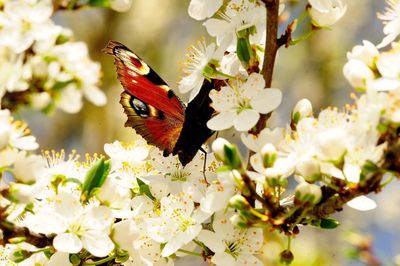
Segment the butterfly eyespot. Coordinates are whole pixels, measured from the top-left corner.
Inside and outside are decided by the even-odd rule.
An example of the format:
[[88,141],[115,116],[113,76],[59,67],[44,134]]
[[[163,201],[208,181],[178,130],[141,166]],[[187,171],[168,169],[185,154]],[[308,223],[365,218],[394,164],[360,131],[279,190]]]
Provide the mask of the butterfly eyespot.
[[141,117],[145,118],[149,116],[149,110],[147,105],[143,102],[136,98],[132,97],[130,101],[130,103],[133,108],[137,114]]

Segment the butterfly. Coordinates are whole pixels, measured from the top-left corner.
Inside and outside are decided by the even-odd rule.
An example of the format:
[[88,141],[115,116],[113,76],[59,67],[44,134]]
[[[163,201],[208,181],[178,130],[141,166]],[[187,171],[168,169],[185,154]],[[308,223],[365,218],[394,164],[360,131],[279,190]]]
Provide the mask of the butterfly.
[[170,154],[177,155],[183,167],[192,160],[199,150],[204,151],[201,146],[215,133],[207,127],[206,123],[212,116],[214,112],[213,108],[210,106],[211,100],[208,93],[213,89],[221,86],[219,80],[205,80],[198,95],[186,106],[160,76],[132,51],[122,44],[114,41],[109,41],[108,45],[102,51],[113,56],[117,71],[118,78],[125,90],[121,94],[120,102],[124,109],[125,114],[129,117],[124,127],[132,127],[139,134],[150,144],[156,146],[163,151],[163,155],[167,156]]

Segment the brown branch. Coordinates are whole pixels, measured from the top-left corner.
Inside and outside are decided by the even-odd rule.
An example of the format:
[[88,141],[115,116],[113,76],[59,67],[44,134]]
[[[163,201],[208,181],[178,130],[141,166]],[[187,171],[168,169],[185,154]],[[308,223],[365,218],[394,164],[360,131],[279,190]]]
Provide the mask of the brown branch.
[[38,248],[43,248],[52,245],[53,238],[49,238],[43,235],[35,235],[31,234],[27,228],[15,227],[13,224],[6,221],[6,209],[0,207],[0,230],[2,231],[3,237],[0,241],[0,246],[4,246],[6,244],[11,243],[11,240],[17,238],[23,238],[25,242],[26,242],[35,246]]
[[[267,15],[266,32],[267,30],[266,38],[264,58],[263,66],[262,70],[262,74],[265,80],[265,87],[270,88],[272,84],[272,80],[277,50],[279,49],[277,40],[279,19],[278,21],[279,9],[279,0],[263,0],[264,4],[265,3]],[[257,135],[258,135],[261,130],[265,128],[267,121],[271,114],[266,114],[261,116],[255,128],[251,133]]]

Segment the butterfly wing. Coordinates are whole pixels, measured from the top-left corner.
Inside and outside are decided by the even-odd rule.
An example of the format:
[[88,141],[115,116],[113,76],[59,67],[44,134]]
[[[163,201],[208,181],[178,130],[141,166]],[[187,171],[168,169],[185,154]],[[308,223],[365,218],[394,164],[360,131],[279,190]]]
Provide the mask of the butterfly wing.
[[115,60],[115,64],[117,68],[118,78],[125,90],[121,95],[121,103],[129,119],[124,126],[134,128],[136,132],[146,139],[148,143],[154,145],[163,150],[165,155],[172,153],[176,143],[181,133],[185,117],[185,106],[169,87],[151,68],[129,49],[125,46],[117,42],[110,41],[103,51],[113,56]]

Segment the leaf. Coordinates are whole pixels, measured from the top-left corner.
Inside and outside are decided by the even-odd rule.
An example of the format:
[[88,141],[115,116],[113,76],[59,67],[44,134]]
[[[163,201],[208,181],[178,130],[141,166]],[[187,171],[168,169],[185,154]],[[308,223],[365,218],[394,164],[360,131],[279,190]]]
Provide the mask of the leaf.
[[91,195],[92,191],[96,188],[100,188],[104,183],[111,169],[111,163],[109,160],[105,161],[104,158],[100,158],[102,159],[97,160],[88,171],[85,177],[84,183],[83,186],[83,193],[87,192],[87,195]]
[[140,194],[148,196],[150,199],[154,200],[155,198],[151,193],[149,186],[142,181],[142,180],[138,178],[137,181],[139,186],[140,192]]
[[337,228],[340,224],[340,222],[332,218],[327,218],[325,219],[321,219],[320,224],[319,223],[320,228],[327,229],[333,229]]

